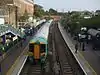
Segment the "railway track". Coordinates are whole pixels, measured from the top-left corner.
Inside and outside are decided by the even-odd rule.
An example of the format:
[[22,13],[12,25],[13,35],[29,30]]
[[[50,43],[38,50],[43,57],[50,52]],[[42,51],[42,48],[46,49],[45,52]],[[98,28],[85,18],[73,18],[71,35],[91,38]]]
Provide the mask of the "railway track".
[[38,65],[33,65],[28,62],[26,62],[25,65],[22,70],[20,74],[21,75],[43,75],[41,69],[41,65],[36,64]]
[[65,53],[66,47],[66,45],[64,45],[61,35],[60,36],[59,31],[56,24],[55,24],[53,28],[53,30],[52,37],[53,35],[52,39],[53,45],[53,49],[57,50],[56,51],[56,55],[57,63],[58,63],[60,67],[60,71],[59,75],[75,75],[70,64],[69,63],[68,58]]
[[59,65],[60,69],[59,71],[59,75],[84,75],[76,61],[69,50],[64,40],[63,39],[63,38],[59,30],[57,23],[55,23],[52,28],[52,43],[53,49],[55,49],[56,60],[58,65]]
[[[81,69],[73,56],[70,51],[63,38],[59,30],[57,23],[54,23],[54,24],[50,26],[50,29],[48,41],[49,45],[48,44],[49,48],[49,52],[50,51],[52,52],[48,59],[50,64],[50,72],[48,73],[43,72],[41,69],[41,65],[32,65],[28,62],[26,62],[26,63],[20,74],[21,75],[84,75],[82,70]],[[59,65],[55,67],[55,70],[54,67],[55,63],[57,65]],[[56,71],[57,73],[54,72]]]

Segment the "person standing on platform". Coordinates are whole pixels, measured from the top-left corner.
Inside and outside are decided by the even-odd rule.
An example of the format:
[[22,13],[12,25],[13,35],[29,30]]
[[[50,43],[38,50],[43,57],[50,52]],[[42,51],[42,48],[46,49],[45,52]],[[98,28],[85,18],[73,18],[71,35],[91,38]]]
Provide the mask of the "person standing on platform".
[[85,51],[85,43],[83,41],[82,50]]
[[75,46],[75,53],[77,53],[78,47],[78,43],[76,43]]

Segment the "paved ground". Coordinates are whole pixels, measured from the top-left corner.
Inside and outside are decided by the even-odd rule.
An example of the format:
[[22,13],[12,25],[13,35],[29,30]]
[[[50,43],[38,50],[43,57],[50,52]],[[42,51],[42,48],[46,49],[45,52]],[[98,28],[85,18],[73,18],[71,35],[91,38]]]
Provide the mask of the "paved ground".
[[[80,47],[79,51],[81,51],[81,53],[88,62],[89,64],[94,70],[97,74],[98,75],[100,75],[100,65],[99,67],[100,61],[100,51],[98,50],[93,50],[91,45],[89,44],[85,44],[85,51],[82,51]],[[66,34],[64,35],[67,35],[69,38],[73,43],[74,45],[76,41],[72,39],[73,38],[69,35],[71,34],[69,34],[64,30]]]

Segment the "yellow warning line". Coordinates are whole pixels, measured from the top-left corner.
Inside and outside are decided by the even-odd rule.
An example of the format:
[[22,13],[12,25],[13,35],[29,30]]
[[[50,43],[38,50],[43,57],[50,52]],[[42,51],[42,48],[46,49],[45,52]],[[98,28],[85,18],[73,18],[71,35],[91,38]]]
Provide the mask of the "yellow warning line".
[[92,68],[88,62],[84,57],[82,54],[84,53],[82,52],[78,52],[81,57],[86,61],[86,65],[89,66],[90,70],[91,69],[93,73],[93,75],[97,75],[97,74],[93,68]]

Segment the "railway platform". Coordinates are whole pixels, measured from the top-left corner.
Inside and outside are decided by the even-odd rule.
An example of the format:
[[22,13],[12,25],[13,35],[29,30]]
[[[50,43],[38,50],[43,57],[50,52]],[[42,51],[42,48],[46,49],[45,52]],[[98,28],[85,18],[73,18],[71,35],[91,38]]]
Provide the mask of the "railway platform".
[[100,67],[97,65],[99,65],[99,61],[97,56],[95,55],[96,54],[91,51],[88,51],[91,49],[88,47],[85,48],[88,50],[82,51],[83,50],[78,50],[77,54],[76,52],[75,54],[75,41],[71,39],[71,38],[66,32],[60,24],[59,22],[58,25],[58,26],[63,37],[70,50],[75,58],[82,69],[84,71],[85,75],[100,75]]
[[[28,39],[24,42],[23,46],[20,50],[22,50],[20,54],[19,53],[19,57],[18,55],[16,59],[7,72],[6,75],[19,75],[26,61],[28,56],[27,57],[28,47],[28,43],[31,38],[30,36],[25,39]],[[19,50],[19,49],[20,48],[16,49],[17,50]],[[1,75],[2,75],[2,74],[1,73]]]
[[25,55],[28,49],[27,50],[28,47],[25,48],[25,49],[17,59],[12,66],[7,73],[7,75],[19,75],[26,61],[28,56],[26,55]]

